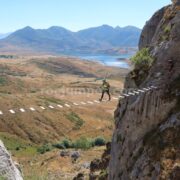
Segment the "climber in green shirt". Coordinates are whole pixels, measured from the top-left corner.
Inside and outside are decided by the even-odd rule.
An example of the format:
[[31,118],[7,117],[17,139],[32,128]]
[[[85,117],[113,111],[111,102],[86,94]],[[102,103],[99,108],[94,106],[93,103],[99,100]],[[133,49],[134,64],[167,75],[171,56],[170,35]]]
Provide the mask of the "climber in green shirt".
[[109,102],[111,100],[110,89],[110,85],[104,78],[102,85],[101,86],[102,92],[101,99],[100,97],[99,101],[102,101],[103,98],[105,93],[107,93],[109,97]]

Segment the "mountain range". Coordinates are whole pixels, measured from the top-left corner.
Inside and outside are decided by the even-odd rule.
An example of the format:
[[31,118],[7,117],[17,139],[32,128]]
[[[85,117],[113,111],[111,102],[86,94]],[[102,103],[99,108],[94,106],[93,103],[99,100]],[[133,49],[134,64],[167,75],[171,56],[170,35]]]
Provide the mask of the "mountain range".
[[0,33],[0,39],[2,39],[7,37],[12,33]]
[[56,54],[73,52],[80,53],[94,53],[111,49],[115,48],[126,47],[137,47],[141,31],[142,30],[138,28],[133,26],[127,26],[122,28],[118,26],[114,28],[108,25],[103,25],[98,27],[90,28],[76,32],[73,32],[62,27],[53,26],[47,29],[34,29],[28,26],[22,29],[16,31],[5,38],[0,40],[0,52],[7,51],[12,52],[10,51],[31,52],[41,52],[52,53]]

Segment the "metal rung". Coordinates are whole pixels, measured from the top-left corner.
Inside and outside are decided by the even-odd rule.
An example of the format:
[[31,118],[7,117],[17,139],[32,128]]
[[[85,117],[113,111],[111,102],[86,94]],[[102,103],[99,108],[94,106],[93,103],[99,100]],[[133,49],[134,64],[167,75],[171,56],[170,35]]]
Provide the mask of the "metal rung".
[[77,106],[80,104],[74,103],[73,104]]
[[123,96],[119,96],[119,98],[126,98]]
[[150,86],[152,87],[151,88],[156,89],[158,88],[154,86]]
[[87,103],[91,104],[95,104],[93,102],[89,101],[87,101]]
[[24,112],[26,111],[22,108],[20,108],[21,113],[22,112]]
[[86,103],[85,102],[81,102],[81,104],[85,105]]
[[139,94],[141,92],[135,91],[133,91],[134,93]]
[[66,107],[70,107],[70,105],[69,104],[65,104]]
[[125,94],[123,94],[124,96],[129,97],[131,95]]
[[31,112],[32,111],[34,111],[36,110],[32,107],[30,107]]
[[94,101],[94,102],[99,103],[101,103],[99,101],[95,100]]
[[10,110],[9,109],[10,113],[15,114],[15,111],[14,110]]
[[132,95],[134,96],[135,94],[130,92],[127,94]]
[[54,107],[50,105],[49,108],[54,109]]
[[138,89],[140,90],[136,90],[143,93],[145,92],[145,91]]
[[45,107],[41,106],[39,107],[44,110],[45,110]]

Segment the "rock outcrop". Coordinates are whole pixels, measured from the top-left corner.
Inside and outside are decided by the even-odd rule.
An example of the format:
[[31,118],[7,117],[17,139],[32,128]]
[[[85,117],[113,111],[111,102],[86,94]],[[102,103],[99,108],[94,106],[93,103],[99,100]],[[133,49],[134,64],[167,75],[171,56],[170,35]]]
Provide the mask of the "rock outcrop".
[[12,160],[10,155],[6,149],[3,143],[2,142],[1,140],[0,143],[0,179],[3,178],[1,179],[8,180],[23,180],[23,179],[20,172],[18,168]]
[[[180,91],[180,11],[179,0],[174,0],[172,5],[163,8],[157,12],[155,14],[147,23],[143,29],[139,44],[139,49],[149,48],[151,56],[153,57],[154,61],[150,69],[149,69],[147,77],[139,84],[135,86],[133,82],[127,81],[125,83],[125,87],[131,88],[138,87],[140,88],[152,85],[157,86],[158,88],[147,93],[142,93],[138,96],[131,96],[125,99],[121,100],[115,112],[115,122],[116,126],[113,135],[111,147],[111,157],[109,167],[109,180],[160,180],[175,180],[179,179],[180,173]],[[130,74],[126,79],[131,79]]]
[[91,180],[95,180],[97,179],[102,180],[106,180],[108,176],[108,167],[110,159],[111,144],[109,141],[106,145],[106,148],[103,154],[102,155],[101,159],[95,159],[91,162],[90,166],[90,170],[89,179]]

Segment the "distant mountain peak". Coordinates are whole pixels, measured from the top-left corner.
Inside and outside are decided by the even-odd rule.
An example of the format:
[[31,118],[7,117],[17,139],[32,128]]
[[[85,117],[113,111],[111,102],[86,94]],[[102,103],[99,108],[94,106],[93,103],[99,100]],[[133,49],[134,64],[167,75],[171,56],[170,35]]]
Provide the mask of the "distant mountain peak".
[[135,26],[127,25],[129,26],[125,26],[124,29],[136,29],[141,31],[141,29]]
[[73,32],[63,27],[59,26],[51,26],[51,27],[46,30],[49,31],[56,33],[55,32],[59,33],[58,32],[70,33]]
[[77,32],[73,32],[63,27],[57,26],[53,26],[47,29],[33,29],[32,27],[28,26],[13,33],[6,38],[0,41],[0,48],[1,46],[1,41],[8,49],[8,45],[12,47],[14,46],[20,49],[26,48],[36,52],[44,52],[59,53],[74,52],[91,53],[103,50],[116,48],[123,47],[134,47],[138,45],[138,43],[141,31],[137,28],[132,26],[127,26],[129,27],[122,28],[118,26],[115,28],[111,26],[105,24],[100,26],[86,29]]
[[116,26],[115,29],[121,29],[121,27],[120,26]]
[[47,29],[49,30],[53,30],[66,29],[64,27],[58,26],[52,26]]
[[28,26],[27,26],[22,29],[23,30],[34,30],[32,27]]
[[112,26],[105,24],[104,23],[101,27],[110,28],[114,28]]

